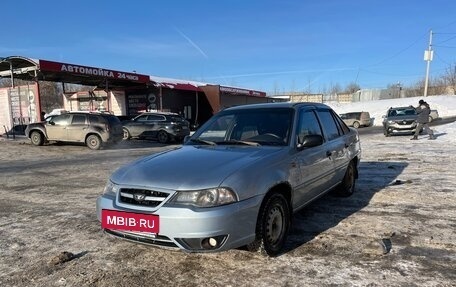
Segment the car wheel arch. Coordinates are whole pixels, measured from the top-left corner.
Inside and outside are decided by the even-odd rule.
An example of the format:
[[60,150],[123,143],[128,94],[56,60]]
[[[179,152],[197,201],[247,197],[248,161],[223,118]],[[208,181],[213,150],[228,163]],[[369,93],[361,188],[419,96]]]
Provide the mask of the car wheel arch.
[[[287,201],[289,206],[290,213],[289,215],[291,220],[293,214],[292,201],[292,189],[291,185],[287,182],[280,182],[269,188],[269,190],[264,194],[261,205],[259,211],[263,208],[266,203],[267,199],[273,194],[275,193],[279,193],[283,195]],[[257,223],[260,218],[260,214],[258,212],[257,217]]]
[[[291,192],[291,188],[289,184],[285,183],[280,183],[268,189],[269,190],[264,196],[259,209],[255,225],[255,240],[246,245],[247,250],[261,253],[263,255],[275,256],[279,255],[286,241],[287,235],[290,229],[292,219]],[[281,211],[286,213],[283,218]],[[279,228],[274,231],[274,226]]]
[[[103,141],[103,137],[99,134],[95,132],[91,132],[87,134],[86,135],[84,140],[84,144],[85,142],[87,146],[87,142],[89,138],[89,137],[94,136],[96,136],[98,138],[99,142],[99,147],[95,149],[98,149],[102,147],[105,142]],[[92,147],[88,147],[91,148],[92,150]]]

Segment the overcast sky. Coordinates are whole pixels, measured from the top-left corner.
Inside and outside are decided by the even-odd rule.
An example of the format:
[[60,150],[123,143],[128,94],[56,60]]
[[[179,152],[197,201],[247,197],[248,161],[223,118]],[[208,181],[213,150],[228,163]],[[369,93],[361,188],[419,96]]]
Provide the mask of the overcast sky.
[[108,1],[102,0],[50,1],[2,0],[2,30],[0,40],[0,57],[15,55],[127,71],[136,71],[144,74],[242,87],[265,91],[269,94],[276,92],[305,91],[318,92],[338,84],[343,87],[352,81],[364,88],[380,88],[397,83],[409,85],[424,78],[426,66],[422,56],[429,43],[430,28],[434,31],[433,39],[435,53],[431,68],[431,76],[437,75],[456,62],[456,0],[417,1],[411,0],[366,0],[282,1],[273,0],[189,1]]

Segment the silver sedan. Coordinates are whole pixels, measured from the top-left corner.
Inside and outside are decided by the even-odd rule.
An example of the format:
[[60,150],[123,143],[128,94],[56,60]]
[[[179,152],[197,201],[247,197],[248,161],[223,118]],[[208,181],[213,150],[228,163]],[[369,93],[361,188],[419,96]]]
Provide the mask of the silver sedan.
[[285,243],[293,214],[324,194],[333,190],[343,196],[350,196],[354,191],[361,154],[359,137],[357,131],[346,126],[336,113],[326,105],[314,103],[271,103],[267,104],[247,105],[225,109],[214,116],[184,142],[181,147],[143,158],[118,169],[108,181],[103,195],[97,199],[97,215],[103,229],[109,234],[129,240],[163,247],[176,248],[191,252],[216,252],[244,246],[248,249],[272,256],[280,254]]

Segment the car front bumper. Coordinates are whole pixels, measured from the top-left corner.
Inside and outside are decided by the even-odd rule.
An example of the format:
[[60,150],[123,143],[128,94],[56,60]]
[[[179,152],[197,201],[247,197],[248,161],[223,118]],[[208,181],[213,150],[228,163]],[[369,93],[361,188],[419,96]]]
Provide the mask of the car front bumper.
[[261,203],[261,197],[256,197],[224,206],[209,208],[200,208],[168,206],[164,205],[153,212],[149,212],[133,208],[127,208],[121,207],[117,204],[115,195],[105,194],[97,198],[96,208],[97,210],[97,218],[101,223],[102,217],[102,209],[109,210],[140,213],[143,214],[153,214],[159,216],[159,223],[160,229],[157,234],[135,231],[131,231],[108,229],[104,229],[108,234],[131,241],[166,248],[179,248],[185,251],[192,252],[210,252],[221,251],[240,247],[252,242],[255,238],[256,221]]
[[406,125],[392,124],[387,126],[386,128],[387,132],[391,134],[396,133],[411,133],[415,132],[417,126],[415,122],[414,124]]

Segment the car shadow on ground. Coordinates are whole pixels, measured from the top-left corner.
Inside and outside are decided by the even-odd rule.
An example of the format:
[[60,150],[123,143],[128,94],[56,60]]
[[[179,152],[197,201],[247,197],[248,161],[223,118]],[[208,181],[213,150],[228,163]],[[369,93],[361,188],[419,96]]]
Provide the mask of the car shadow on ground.
[[292,224],[283,253],[289,253],[310,241],[327,230],[337,225],[343,220],[353,214],[361,210],[368,205],[373,196],[384,188],[391,185],[396,185],[402,181],[399,178],[404,169],[409,165],[405,162],[361,162],[359,168],[359,178],[356,184],[356,189],[354,194],[350,197],[336,197],[333,193],[329,193],[317,200],[294,215]]

